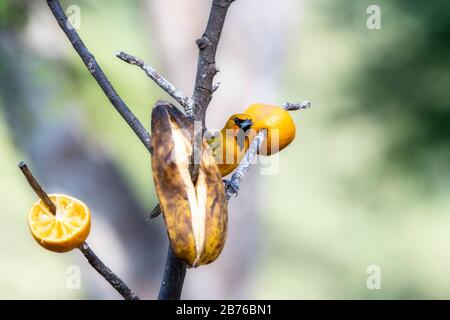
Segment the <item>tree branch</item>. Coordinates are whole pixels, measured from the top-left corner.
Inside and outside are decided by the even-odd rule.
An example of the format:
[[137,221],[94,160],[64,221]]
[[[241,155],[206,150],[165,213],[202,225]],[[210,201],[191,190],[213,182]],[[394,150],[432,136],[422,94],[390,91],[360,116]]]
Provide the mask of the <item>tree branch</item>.
[[258,133],[250,145],[246,153],[242,159],[238,167],[234,172],[230,180],[231,182],[230,184],[226,184],[225,190],[225,194],[228,202],[233,195],[237,195],[236,189],[238,189],[242,179],[249,169],[257,153],[267,136],[267,130],[262,128]]
[[[79,248],[80,250],[94,269],[120,293],[126,300],[139,300],[138,296],[116,275],[102,262],[90,248],[85,241]],[[49,197],[35,178],[25,162],[19,162],[19,167],[27,179],[30,185],[39,197],[46,205],[52,214],[56,216],[56,206]]]
[[228,10],[233,0],[213,0],[211,9],[206,29],[201,38],[196,41],[199,49],[197,72],[193,97],[195,104],[195,113],[194,118],[198,121],[202,121],[203,127],[205,126],[205,117],[208,106],[212,98],[212,95],[215,90],[213,84],[214,76],[219,72],[215,61],[217,49]]
[[166,260],[166,264],[164,272],[163,280],[161,285],[158,300],[178,300],[180,299],[186,272],[186,264],[181,260],[177,258],[174,254],[171,246],[169,244],[169,248]]
[[90,264],[105,280],[109,282],[114,289],[122,295],[125,300],[139,300],[139,297],[128,287],[126,283],[122,280],[103,263],[91,249],[85,241],[79,248]]
[[91,74],[97,82],[111,103],[122,117],[128,124],[146,147],[151,153],[150,140],[150,135],[141,123],[135,116],[121,98],[113,87],[101,68],[96,61],[95,58],[89,51],[69,21],[58,0],[47,0],[48,5],[61,28],[62,29]]
[[148,64],[141,59],[123,52],[119,52],[115,55],[122,60],[130,64],[139,66],[158,86],[166,92],[174,99],[184,108],[186,115],[190,118],[192,118],[194,113],[194,101],[190,98],[186,96],[183,92],[179,90],[164,78],[158,74],[156,70]]
[[52,214],[56,214],[56,207],[55,205],[49,197],[48,195],[34,177],[28,167],[24,161],[21,161],[18,166],[19,167],[26,178],[29,184],[38,196],[43,202]]

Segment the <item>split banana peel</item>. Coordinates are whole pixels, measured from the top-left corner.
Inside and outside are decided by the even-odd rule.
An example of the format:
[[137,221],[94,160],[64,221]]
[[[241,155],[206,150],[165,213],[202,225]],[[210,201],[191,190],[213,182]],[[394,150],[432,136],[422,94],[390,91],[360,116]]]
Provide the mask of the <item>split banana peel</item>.
[[152,171],[157,194],[163,213],[170,242],[175,255],[186,262],[191,267],[195,267],[213,262],[219,255],[224,245],[227,231],[227,205],[221,175],[209,145],[202,139],[202,152],[199,162],[198,175],[195,185],[192,181],[189,169],[194,148],[192,144],[193,124],[184,114],[171,104],[159,102],[154,108],[152,114],[152,134],[151,138],[152,154]]

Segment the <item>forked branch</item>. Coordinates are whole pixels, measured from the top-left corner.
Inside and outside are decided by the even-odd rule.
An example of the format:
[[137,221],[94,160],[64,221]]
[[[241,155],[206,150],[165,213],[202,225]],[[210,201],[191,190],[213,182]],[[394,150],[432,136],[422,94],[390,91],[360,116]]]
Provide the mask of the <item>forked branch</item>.
[[190,98],[186,96],[183,92],[178,89],[163,77],[159,75],[157,71],[153,67],[146,63],[141,59],[123,52],[119,52],[115,55],[122,60],[130,64],[135,65],[139,67],[146,72],[147,75],[162,89],[166,92],[181,105],[184,109],[186,114],[189,118],[193,118],[194,106],[194,101]]

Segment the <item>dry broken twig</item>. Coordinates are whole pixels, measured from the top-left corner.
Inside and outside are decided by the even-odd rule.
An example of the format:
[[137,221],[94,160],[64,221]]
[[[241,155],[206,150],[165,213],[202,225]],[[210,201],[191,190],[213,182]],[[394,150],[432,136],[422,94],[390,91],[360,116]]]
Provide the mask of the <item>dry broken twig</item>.
[[184,109],[186,114],[189,118],[193,118],[194,106],[194,101],[190,98],[186,96],[183,92],[179,90],[173,85],[164,78],[158,74],[156,70],[153,67],[146,63],[141,59],[123,52],[119,52],[115,55],[122,60],[130,64],[138,66],[145,71],[148,76],[162,89],[166,92],[181,105]]

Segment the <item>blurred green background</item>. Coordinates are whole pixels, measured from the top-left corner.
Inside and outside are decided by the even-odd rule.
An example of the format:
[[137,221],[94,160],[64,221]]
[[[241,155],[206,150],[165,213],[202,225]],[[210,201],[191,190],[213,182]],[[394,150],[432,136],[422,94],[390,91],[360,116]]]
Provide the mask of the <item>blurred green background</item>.
[[[230,205],[229,235],[223,255],[212,265],[188,271],[183,298],[340,299],[450,299],[450,231],[450,42],[449,1],[371,1],[305,0],[265,1],[236,1],[230,10],[218,55],[221,87],[213,99],[207,118],[208,126],[219,128],[228,115],[258,101],[275,104],[311,100],[313,109],[293,114],[298,128],[297,140],[279,156],[276,174],[264,176],[256,165],[242,185],[241,193]],[[0,298],[78,299],[119,297],[87,264],[79,252],[58,255],[42,250],[31,237],[26,226],[27,210],[36,199],[16,165],[23,158],[50,192],[65,192],[84,200],[93,209],[93,229],[88,242],[98,255],[144,298],[155,298],[162,274],[167,243],[162,220],[147,222],[145,218],[156,202],[148,153],[108,102],[71,47],[43,1],[0,0],[0,195],[2,206],[0,230]],[[118,60],[113,54],[120,49],[146,59],[186,93],[192,93],[197,51],[194,41],[203,32],[211,1],[141,0],[61,1],[65,9],[74,4],[81,10],[79,33],[124,100],[149,129],[151,107],[157,99],[169,99],[141,71]],[[381,10],[381,30],[371,30],[366,27],[368,5],[378,5]],[[381,269],[381,289],[367,289],[367,267],[375,265]],[[81,290],[67,287],[68,267],[73,265],[81,267]]]

